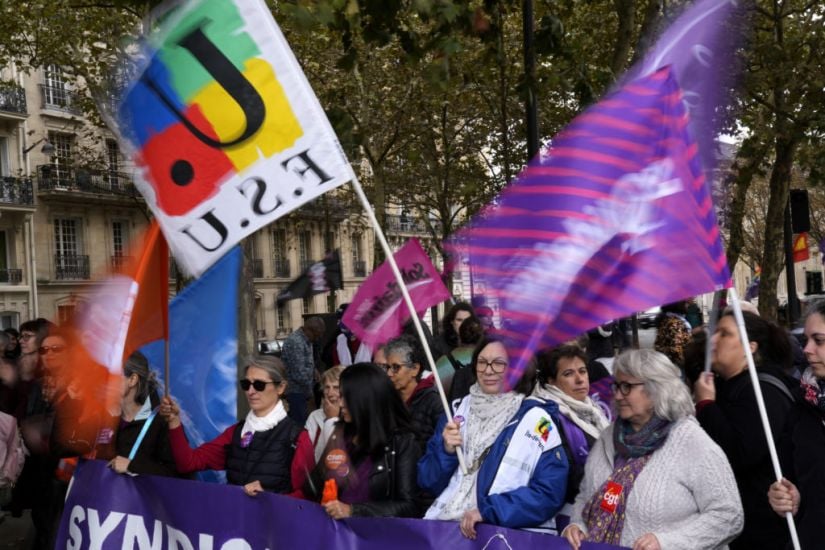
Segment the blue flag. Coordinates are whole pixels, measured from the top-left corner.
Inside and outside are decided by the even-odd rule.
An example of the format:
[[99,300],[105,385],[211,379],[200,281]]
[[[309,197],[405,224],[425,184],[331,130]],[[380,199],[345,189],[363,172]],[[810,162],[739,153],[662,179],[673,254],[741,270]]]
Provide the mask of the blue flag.
[[[208,271],[181,292],[170,304],[170,378],[171,396],[180,404],[182,421],[190,444],[196,446],[213,439],[237,421],[237,395],[236,391],[237,367],[237,296],[241,257],[240,247],[235,247]],[[162,379],[164,360],[164,341],[158,341],[141,348],[151,365]],[[224,475],[210,472],[201,474],[202,480],[219,481]]]

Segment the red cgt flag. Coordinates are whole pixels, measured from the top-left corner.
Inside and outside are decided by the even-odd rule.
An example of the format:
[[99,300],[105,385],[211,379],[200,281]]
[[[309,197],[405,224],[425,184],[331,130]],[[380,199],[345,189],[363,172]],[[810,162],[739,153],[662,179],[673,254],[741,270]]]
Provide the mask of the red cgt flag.
[[808,234],[807,232],[802,232],[797,235],[793,244],[793,260],[795,263],[805,261],[809,259],[810,255],[809,251]]

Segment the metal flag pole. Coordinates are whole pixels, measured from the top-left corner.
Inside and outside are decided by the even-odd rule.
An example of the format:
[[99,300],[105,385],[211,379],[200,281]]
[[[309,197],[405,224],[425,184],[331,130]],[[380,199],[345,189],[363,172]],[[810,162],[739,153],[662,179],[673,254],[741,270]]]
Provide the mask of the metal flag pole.
[[[741,342],[743,346],[747,360],[749,373],[755,396],[773,467],[777,481],[781,481],[783,478],[774,440],[772,434],[760,385],[751,349],[737,292],[734,286],[728,290],[738,328]],[[787,511],[786,518],[794,549],[800,550],[800,545],[792,513]]]
[[[424,332],[409,293],[385,236],[379,225],[372,208],[357,178],[353,177],[352,183],[355,191],[375,231],[383,250],[387,261],[391,268],[397,282],[423,348],[440,396],[443,408],[448,419],[452,419],[452,413],[430,349],[429,343]],[[466,476],[468,472],[461,447],[456,447],[456,453],[462,471]]]

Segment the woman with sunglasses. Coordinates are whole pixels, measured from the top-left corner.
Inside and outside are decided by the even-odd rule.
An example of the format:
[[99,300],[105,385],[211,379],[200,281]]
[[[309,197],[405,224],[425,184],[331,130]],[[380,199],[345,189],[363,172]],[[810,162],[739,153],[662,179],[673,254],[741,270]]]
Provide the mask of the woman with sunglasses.
[[169,442],[168,427],[162,420],[156,418],[160,400],[158,393],[158,382],[144,355],[139,352],[133,352],[126,360],[123,367],[123,377],[121,391],[121,412],[119,425],[115,437],[115,458],[109,462],[109,466],[118,473],[147,474],[172,477],[178,475]]
[[693,407],[689,392],[680,378],[680,372],[664,354],[651,350],[635,350],[623,353],[614,362],[614,403],[617,413],[617,420],[603,432],[589,453],[579,493],[575,501],[570,525],[562,533],[573,549],[579,549],[583,541],[612,544],[639,550],[657,550],[673,548],[710,549],[724,548],[743,529],[743,510],[733,473],[724,454],[692,417]]
[[432,376],[429,371],[425,371],[426,361],[423,350],[417,338],[408,335],[404,335],[388,342],[385,348],[387,359],[386,370],[389,377],[402,400],[409,409],[413,427],[419,447],[423,450],[433,433],[438,420],[443,413],[443,407]]
[[[525,395],[532,387],[532,375],[525,375],[513,391],[506,391],[505,380],[511,362],[503,340],[488,336],[481,340],[473,355],[472,364],[476,379],[468,395],[457,404],[453,418],[449,421],[443,416],[418,465],[418,483],[421,488],[438,496],[425,515],[425,519],[459,521],[460,533],[473,540],[476,536],[476,524],[480,522],[514,528],[544,528],[554,530],[553,518],[564,503],[568,470],[568,462],[562,446],[555,418],[559,408],[554,403]],[[462,449],[468,470],[466,475],[459,466],[456,449],[459,445]]]
[[300,489],[308,472],[314,467],[314,451],[306,430],[288,417],[282,398],[287,386],[285,369],[281,360],[275,357],[258,355],[248,363],[239,382],[251,409],[244,420],[230,427],[215,439],[194,449],[190,447],[181,425],[179,407],[168,397],[163,398],[159,413],[168,422],[171,447],[178,472],[187,473],[205,470],[226,470],[228,484],[241,485],[247,495],[254,496],[264,491],[300,496]]
[[420,454],[410,423],[409,415],[396,390],[381,368],[371,363],[359,363],[346,368],[340,376],[341,408],[341,419],[336,425],[319,462],[306,483],[304,493],[322,504],[330,518],[339,519],[354,516],[395,517],[415,517],[417,510],[416,502],[415,467]]

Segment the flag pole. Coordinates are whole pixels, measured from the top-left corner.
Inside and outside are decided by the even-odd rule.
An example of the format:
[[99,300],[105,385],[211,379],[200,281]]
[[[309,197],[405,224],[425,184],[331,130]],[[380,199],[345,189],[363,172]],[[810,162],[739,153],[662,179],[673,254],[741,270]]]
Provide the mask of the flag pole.
[[[452,414],[443,385],[438,374],[434,359],[427,339],[424,333],[413,303],[394,257],[393,253],[379,224],[372,208],[356,176],[353,174],[352,185],[372,225],[397,282],[423,348],[439,394],[447,419],[452,419]],[[456,447],[456,454],[462,471],[466,476],[468,472],[461,447]]]
[[[781,481],[783,478],[777,453],[767,414],[763,396],[759,382],[755,364],[751,350],[750,345],[736,288],[732,286],[729,290],[729,296],[738,328],[741,342],[745,352],[750,377],[757,403],[759,413],[766,438],[772,464],[777,481]],[[786,518],[794,549],[800,550],[800,545],[792,512],[786,512]]]

